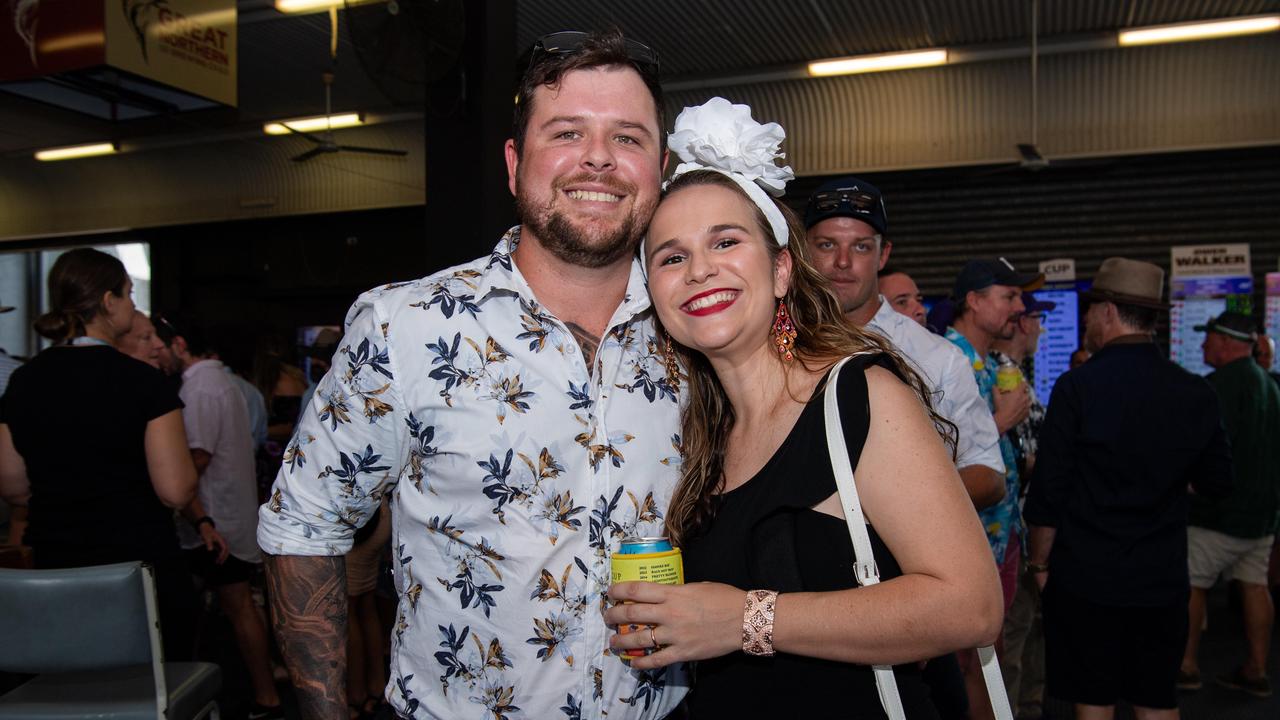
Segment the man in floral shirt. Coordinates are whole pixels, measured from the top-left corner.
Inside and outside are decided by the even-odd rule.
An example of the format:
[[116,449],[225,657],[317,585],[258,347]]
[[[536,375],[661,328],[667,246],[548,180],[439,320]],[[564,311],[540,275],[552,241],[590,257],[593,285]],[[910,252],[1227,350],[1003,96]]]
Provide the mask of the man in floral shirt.
[[555,33],[535,43],[517,102],[513,134],[504,151],[522,225],[508,231],[491,255],[413,282],[385,286],[363,294],[348,313],[343,339],[289,446],[271,498],[261,511],[259,542],[267,552],[275,623],[307,718],[345,718],[343,555],[386,493],[392,494],[394,567],[399,598],[388,697],[399,716],[410,718],[663,718],[687,691],[682,668],[640,673],[607,652],[608,632],[601,615],[610,578],[610,555],[624,535],[661,535],[665,509],[679,471],[677,383],[669,378],[635,249],[656,205],[664,156],[662,105],[654,53],[618,34]]

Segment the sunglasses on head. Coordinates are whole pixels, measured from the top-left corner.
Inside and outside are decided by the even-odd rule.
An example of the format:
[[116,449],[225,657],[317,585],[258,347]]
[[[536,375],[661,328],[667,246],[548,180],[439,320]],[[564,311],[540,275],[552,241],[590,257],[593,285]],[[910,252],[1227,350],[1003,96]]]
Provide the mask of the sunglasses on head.
[[855,211],[866,213],[871,212],[879,205],[881,216],[886,215],[883,205],[883,200],[869,193],[855,189],[840,189],[842,190],[826,191],[815,194],[810,201],[810,208],[818,212],[827,212],[838,209],[843,206]]
[[[532,68],[548,56],[560,56],[571,55],[581,51],[590,33],[580,31],[561,31],[542,36],[535,41],[529,52],[530,57],[528,68]],[[655,50],[637,41],[626,39],[624,42],[628,58],[641,72],[657,77],[659,69],[658,55]]]

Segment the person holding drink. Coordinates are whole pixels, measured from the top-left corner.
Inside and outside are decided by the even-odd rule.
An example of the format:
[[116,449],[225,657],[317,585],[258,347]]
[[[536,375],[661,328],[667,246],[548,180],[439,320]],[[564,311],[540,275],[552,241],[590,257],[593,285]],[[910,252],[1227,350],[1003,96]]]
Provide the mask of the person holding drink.
[[[749,108],[717,98],[682,113],[668,142],[681,160],[653,218],[642,252],[652,301],[665,332],[671,382],[681,366],[687,369],[687,403],[682,414],[683,472],[666,517],[666,532],[683,553],[686,585],[620,582],[610,587],[609,625],[650,625],[650,630],[614,635],[609,643],[616,654],[647,648],[650,654],[628,660],[640,670],[698,660],[689,708],[695,718],[745,713],[876,715],[882,710],[869,664],[912,663],[897,668],[898,687],[909,718],[936,717],[914,661],[993,640],[1001,625],[1000,587],[980,526],[941,435],[951,430],[932,411],[920,379],[877,337],[845,324],[838,302],[804,255],[803,228],[790,210],[767,194],[780,195],[792,171],[775,163],[783,129],[754,122]],[[854,555],[827,451],[821,396],[833,364],[848,357],[838,379],[840,415],[882,582],[860,589],[852,571]]]

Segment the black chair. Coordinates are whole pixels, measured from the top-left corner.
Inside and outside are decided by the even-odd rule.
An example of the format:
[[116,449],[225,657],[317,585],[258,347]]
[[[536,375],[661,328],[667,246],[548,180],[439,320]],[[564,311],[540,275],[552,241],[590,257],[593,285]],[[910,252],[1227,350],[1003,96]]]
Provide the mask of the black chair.
[[0,719],[42,720],[88,718],[107,720],[194,720],[219,717],[215,698],[221,687],[221,670],[213,663],[163,662],[152,569],[138,561],[104,566],[49,570],[0,570],[0,671],[39,675],[0,698]]

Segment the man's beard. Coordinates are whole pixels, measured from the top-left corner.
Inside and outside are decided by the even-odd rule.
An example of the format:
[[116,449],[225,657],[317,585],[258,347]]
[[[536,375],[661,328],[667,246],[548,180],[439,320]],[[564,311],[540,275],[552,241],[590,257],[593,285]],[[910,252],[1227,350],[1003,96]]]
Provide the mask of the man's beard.
[[[656,202],[635,208],[616,229],[592,234],[588,229],[575,225],[563,212],[553,209],[555,193],[560,193],[559,186],[568,182],[555,184],[552,199],[542,206],[538,206],[518,187],[516,202],[517,213],[521,223],[535,234],[542,246],[565,263],[586,268],[606,267],[634,252],[647,226],[637,223],[637,218],[642,215],[647,219],[652,215]],[[634,190],[628,190],[627,194],[634,196]]]

